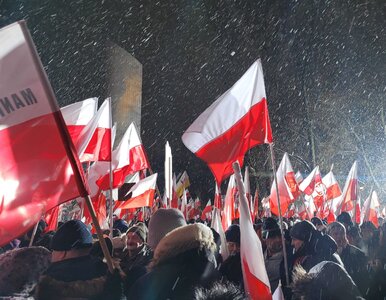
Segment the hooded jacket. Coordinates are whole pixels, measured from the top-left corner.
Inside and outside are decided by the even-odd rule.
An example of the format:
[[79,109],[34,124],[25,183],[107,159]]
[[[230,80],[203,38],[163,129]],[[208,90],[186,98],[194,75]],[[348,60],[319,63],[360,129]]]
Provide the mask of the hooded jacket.
[[215,281],[218,277],[215,269],[216,265],[214,253],[216,248],[210,228],[202,224],[193,224],[180,227],[170,232],[160,241],[155,250],[153,259],[149,266],[149,272],[134,283],[130,291],[128,299],[144,299],[148,300],[163,299],[192,299],[195,286],[205,286]]

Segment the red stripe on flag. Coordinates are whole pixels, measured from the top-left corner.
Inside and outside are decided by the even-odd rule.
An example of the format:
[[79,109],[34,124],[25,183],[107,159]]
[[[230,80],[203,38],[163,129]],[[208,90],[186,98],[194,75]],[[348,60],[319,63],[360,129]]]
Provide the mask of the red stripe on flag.
[[[126,177],[128,175],[144,169],[149,168],[149,164],[146,157],[144,148],[142,144],[129,149],[129,165],[123,167],[115,170],[113,170],[113,189],[123,184]],[[101,190],[106,190],[110,189],[110,178],[108,173],[96,181],[97,184]]]
[[271,293],[270,288],[255,276],[252,274],[247,263],[244,258],[243,260],[242,260],[244,273],[243,273],[246,289],[247,287],[247,293],[250,299],[257,300],[272,300],[272,296]]
[[2,171],[2,189],[0,193],[4,194],[4,205],[0,217],[0,245],[21,234],[28,230],[33,224],[37,222],[44,212],[64,202],[79,196],[79,192],[61,135],[58,128],[54,113],[38,117],[0,131],[0,163]]
[[111,161],[111,129],[107,128],[103,128],[97,127],[90,141],[86,148],[82,157],[82,161]]
[[249,149],[259,144],[270,142],[272,142],[272,136],[267,106],[267,102],[264,97],[260,102],[255,105],[240,119],[230,128],[224,133],[208,143],[196,152],[196,155],[207,163],[212,172],[215,176],[218,183],[220,183],[231,174],[233,174],[232,163],[238,160],[241,166],[243,165],[244,155]]
[[129,199],[122,204],[119,208],[123,209],[136,208],[142,207],[146,206],[151,207],[153,206],[155,191],[154,189],[149,189],[142,194],[136,197]]

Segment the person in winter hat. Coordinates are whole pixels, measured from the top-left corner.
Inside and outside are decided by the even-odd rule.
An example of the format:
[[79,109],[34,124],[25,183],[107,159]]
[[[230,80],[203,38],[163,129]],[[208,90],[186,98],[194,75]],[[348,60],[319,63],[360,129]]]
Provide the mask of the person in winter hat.
[[128,299],[146,300],[165,299],[192,299],[194,294],[194,288],[198,285],[205,287],[209,286],[219,278],[216,269],[215,253],[216,245],[213,238],[213,234],[209,227],[200,223],[183,226],[177,228],[165,235],[158,244],[154,252],[154,256],[149,266],[149,273],[141,277],[131,288]]
[[266,246],[266,250],[264,252],[264,260],[267,273],[270,283],[271,290],[275,291],[279,283],[280,277],[280,265],[283,259],[282,237],[279,225],[277,221],[274,218],[270,217],[265,220],[263,224],[262,237],[264,238]]
[[39,278],[46,270],[49,266],[51,261],[51,253],[46,248],[40,247],[26,247],[7,251],[6,253],[0,255],[0,298],[13,299],[26,299],[33,296],[33,291],[39,280]]
[[294,253],[290,267],[294,267],[295,265],[299,264],[307,271],[317,264],[322,261],[333,261],[342,265],[343,264],[339,256],[336,252],[337,250],[337,246],[334,240],[329,236],[317,231],[315,227],[311,222],[305,220],[295,224],[290,231],[290,235],[292,240],[291,244],[294,249]]
[[345,269],[341,265],[328,261],[324,261],[311,268],[308,273],[300,266],[296,266],[293,277],[294,278],[292,286],[293,294],[292,299],[297,300],[312,300],[316,299],[321,300],[356,300],[363,299],[357,287]]
[[367,259],[364,252],[349,243],[347,238],[346,231],[344,225],[338,222],[334,222],[329,224],[327,228],[327,234],[331,236],[337,244],[338,248],[337,252],[342,260],[345,268],[348,273],[354,281],[363,295],[365,295],[369,285],[368,278],[367,263]]
[[106,264],[100,259],[89,254],[93,242],[91,233],[85,224],[78,220],[72,220],[63,224],[57,231],[53,237],[51,246],[53,250],[52,255],[52,263],[45,273],[40,279],[35,295],[36,299],[66,299],[70,298],[93,299],[120,299],[122,294],[119,274],[109,275]]
[[230,254],[226,260],[222,264],[219,269],[220,273],[228,280],[235,284],[241,289],[243,289],[243,278],[241,266],[240,245],[240,228],[238,224],[233,224],[226,230],[225,234],[229,252]]
[[146,273],[146,267],[150,261],[153,255],[151,250],[146,243],[147,237],[147,229],[145,223],[140,222],[135,225],[129,228],[126,234],[126,247],[123,253],[120,265],[121,268],[126,275],[125,283],[125,287],[126,293],[137,279]]
[[153,250],[155,249],[159,242],[166,234],[179,227],[186,225],[186,221],[183,215],[180,210],[174,209],[159,209],[151,216],[148,227],[148,243],[149,247]]

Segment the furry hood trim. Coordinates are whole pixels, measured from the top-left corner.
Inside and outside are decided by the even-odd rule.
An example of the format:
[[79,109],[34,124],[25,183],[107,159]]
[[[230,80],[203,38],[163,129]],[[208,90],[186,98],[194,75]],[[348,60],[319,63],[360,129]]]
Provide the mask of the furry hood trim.
[[36,294],[35,292],[36,299],[42,300],[49,299],[66,299],[70,298],[83,299],[88,299],[100,295],[103,291],[106,283],[107,277],[105,276],[89,280],[74,281],[70,282],[59,281],[49,276],[43,276],[40,281],[37,287]]
[[214,241],[213,234],[210,228],[206,225],[199,223],[184,226],[177,228],[170,232],[163,238],[161,240],[155,249],[153,259],[149,266],[149,269],[153,269],[154,267],[167,260],[185,252],[189,250],[196,249],[204,249],[214,253],[216,249],[216,245]]

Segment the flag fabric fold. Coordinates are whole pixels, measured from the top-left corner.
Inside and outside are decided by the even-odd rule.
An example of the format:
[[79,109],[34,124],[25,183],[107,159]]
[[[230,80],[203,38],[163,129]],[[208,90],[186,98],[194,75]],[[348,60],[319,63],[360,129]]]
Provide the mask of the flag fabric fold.
[[[278,182],[279,195],[282,215],[285,214],[289,206],[296,198],[299,193],[299,189],[296,181],[294,172],[287,153],[285,153],[279,166],[276,173],[276,177]],[[278,200],[275,182],[274,180],[271,187],[270,204],[270,208],[272,213],[278,216],[279,215]]]
[[124,204],[120,206],[120,209],[124,209],[144,207],[153,207],[157,177],[157,173],[152,175],[141,180],[132,187],[128,193],[130,197]]
[[355,161],[352,166],[349,173],[347,178],[345,184],[342,194],[339,199],[338,201],[336,215],[338,215],[342,212],[351,212],[354,208],[354,204],[356,200],[357,202],[358,196],[358,192],[357,169],[357,162]]
[[257,60],[237,82],[226,92],[221,96],[194,121],[182,136],[182,140],[186,147],[198,157],[207,163],[218,183],[220,185],[223,180],[233,173],[232,163],[237,160],[242,166],[245,152],[251,148],[259,144],[268,143],[272,143],[272,135],[268,112],[261,60]]
[[[113,184],[113,189],[123,184],[127,175],[132,174],[140,170],[146,169],[150,166],[147,159],[146,153],[135,127],[134,123],[131,123],[122,138],[119,144],[112,154]],[[96,181],[96,182],[100,189],[105,190],[110,189],[110,174],[107,173]]]
[[244,284],[245,290],[250,299],[263,300],[269,300],[273,298],[270,290],[270,285],[265,266],[263,252],[261,243],[255,231],[250,217],[250,213],[247,200],[245,196],[245,191],[241,177],[240,170],[236,170],[240,166],[234,167],[236,171],[235,175],[239,192],[240,212],[240,251]]
[[0,116],[0,246],[21,235],[36,224],[45,212],[64,202],[88,194],[82,176],[81,167],[59,108],[52,90],[24,22],[17,22],[0,30],[0,65],[2,70],[0,74],[0,93],[1,97]]

